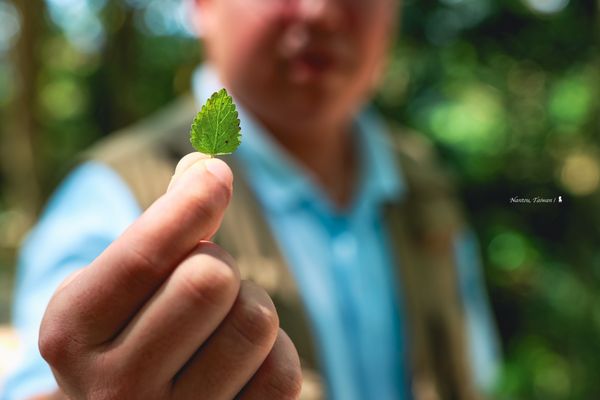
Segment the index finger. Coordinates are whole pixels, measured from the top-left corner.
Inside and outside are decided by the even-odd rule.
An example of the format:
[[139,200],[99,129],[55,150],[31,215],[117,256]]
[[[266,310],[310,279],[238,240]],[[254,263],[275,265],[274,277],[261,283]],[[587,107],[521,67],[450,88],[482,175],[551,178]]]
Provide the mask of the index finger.
[[201,157],[176,176],[167,193],[150,206],[146,212],[81,273],[71,282],[60,290],[50,304],[57,313],[68,313],[68,318],[61,319],[66,326],[61,327],[77,336],[77,340],[90,345],[101,343],[115,336],[133,315],[168,277],[173,270],[195,247],[199,241],[209,239],[218,228],[231,196],[233,176],[228,166],[218,159]]

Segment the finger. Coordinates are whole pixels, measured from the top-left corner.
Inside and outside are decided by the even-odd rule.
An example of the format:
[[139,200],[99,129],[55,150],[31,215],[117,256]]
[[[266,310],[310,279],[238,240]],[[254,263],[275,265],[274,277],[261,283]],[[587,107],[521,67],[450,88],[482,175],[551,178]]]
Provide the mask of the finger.
[[302,387],[302,378],[301,367],[297,351],[291,340],[283,330],[279,329],[279,333],[276,342],[268,356],[260,368],[240,394],[237,399],[244,400],[286,399],[299,399]]
[[181,176],[185,171],[195,163],[203,160],[209,158],[209,156],[202,153],[196,152],[192,152],[181,158],[177,165],[174,173],[172,177],[168,186],[167,191],[169,191],[171,187]]
[[57,292],[68,285],[74,280],[78,277],[77,276],[84,272],[84,270],[82,269],[78,269],[69,275],[61,282],[56,290]]
[[266,292],[254,283],[243,281],[236,302],[227,317],[207,342],[181,371],[175,379],[173,390],[173,399],[195,399],[200,392],[205,399],[232,399],[243,387],[258,369],[271,350],[276,338],[278,329],[278,318],[274,305]]
[[[55,345],[64,346],[74,341],[81,344],[92,345],[105,342],[116,335],[126,323],[163,282],[179,262],[184,259],[201,240],[210,238],[218,227],[231,195],[233,177],[230,169],[223,161],[216,159],[203,159],[189,166],[174,183],[169,191],[158,200],[87,268],[54,296],[47,310],[42,326],[48,332],[63,332],[63,334],[47,337],[46,343],[50,351]],[[60,326],[52,326],[53,322]]]
[[[140,371],[144,381],[162,384],[170,386],[172,378],[193,355],[225,318],[237,297],[240,284],[238,270],[234,267],[232,258],[215,244],[203,241],[192,254],[181,263],[157,293],[150,299],[127,327],[104,352],[106,358],[116,365],[126,365],[126,369],[132,371]],[[152,364],[152,368],[147,368],[148,364]]]

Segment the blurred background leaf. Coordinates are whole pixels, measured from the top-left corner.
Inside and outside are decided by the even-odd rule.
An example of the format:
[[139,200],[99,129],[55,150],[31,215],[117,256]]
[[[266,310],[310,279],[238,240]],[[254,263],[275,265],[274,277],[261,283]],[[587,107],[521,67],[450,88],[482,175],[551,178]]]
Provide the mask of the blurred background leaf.
[[[456,177],[471,221],[480,238],[485,274],[502,338],[505,362],[497,393],[500,399],[600,399],[600,339],[600,75],[600,3],[596,0],[405,0],[399,37],[392,50],[388,72],[375,102],[386,116],[429,137]],[[50,193],[70,167],[76,154],[99,138],[150,113],[189,89],[191,73],[203,56],[196,39],[190,36],[181,0],[0,0],[0,322],[7,322],[16,248]],[[510,204],[511,197],[561,198],[561,204]]]

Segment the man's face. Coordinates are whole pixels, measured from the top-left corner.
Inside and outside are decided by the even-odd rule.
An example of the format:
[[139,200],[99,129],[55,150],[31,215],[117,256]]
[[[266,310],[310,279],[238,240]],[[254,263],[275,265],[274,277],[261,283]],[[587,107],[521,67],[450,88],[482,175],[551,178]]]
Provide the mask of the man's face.
[[383,63],[395,20],[397,0],[198,0],[197,8],[211,62],[215,65],[223,82],[244,105],[264,122],[279,128],[292,124],[303,125],[335,124],[349,121],[352,114],[370,93]]

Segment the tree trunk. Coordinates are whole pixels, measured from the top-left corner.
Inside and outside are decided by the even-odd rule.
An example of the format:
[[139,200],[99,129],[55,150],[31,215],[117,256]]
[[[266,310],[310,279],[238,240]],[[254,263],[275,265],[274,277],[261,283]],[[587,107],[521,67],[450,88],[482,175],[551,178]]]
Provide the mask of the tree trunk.
[[45,12],[45,4],[43,0],[12,0],[20,15],[21,21],[20,35],[11,53],[13,69],[14,94],[11,102],[4,113],[0,151],[0,165],[4,179],[7,205],[10,211],[4,229],[4,241],[6,245],[16,247],[22,235],[31,225],[39,209],[41,200],[39,181],[36,171],[36,150],[39,127],[36,117],[37,76],[39,65],[37,50],[43,25],[43,16]]

